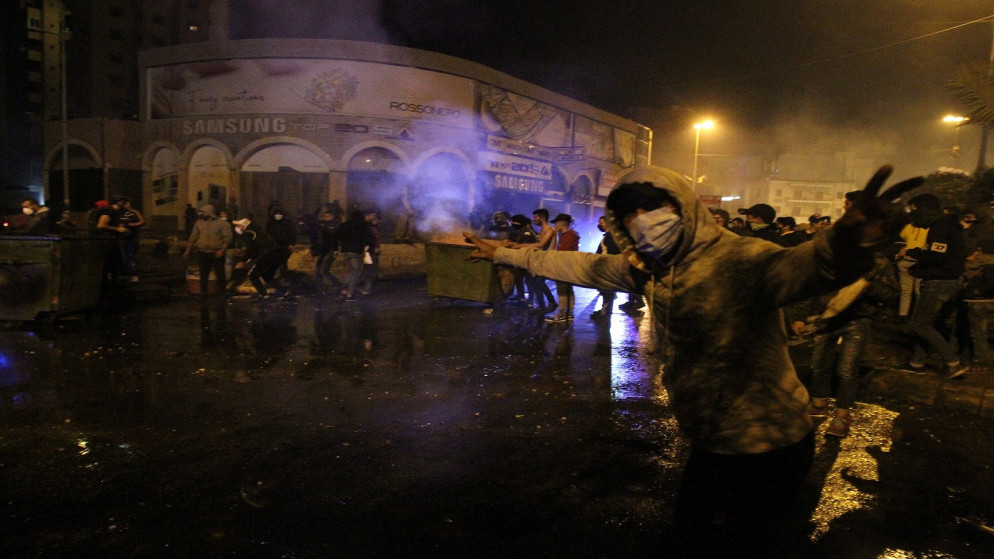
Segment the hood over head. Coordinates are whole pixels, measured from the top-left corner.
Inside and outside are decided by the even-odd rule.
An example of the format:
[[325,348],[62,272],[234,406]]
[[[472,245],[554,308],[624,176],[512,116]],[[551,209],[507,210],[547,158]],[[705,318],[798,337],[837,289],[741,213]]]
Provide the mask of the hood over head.
[[[702,203],[683,176],[671,170],[652,166],[640,166],[619,178],[617,185],[646,183],[662,190],[677,201],[678,210],[682,217],[683,236],[667,261],[668,265],[676,266],[694,259],[699,251],[717,241],[724,234],[735,235],[718,227],[708,208]],[[629,263],[639,269],[648,272],[661,271],[663,264],[657,260],[644,256],[635,249],[633,240],[621,221],[622,216],[616,216],[612,210],[608,208],[605,215],[612,236]]]
[[216,217],[215,212],[215,207],[211,204],[204,204],[199,207],[199,212],[203,213],[211,217]]

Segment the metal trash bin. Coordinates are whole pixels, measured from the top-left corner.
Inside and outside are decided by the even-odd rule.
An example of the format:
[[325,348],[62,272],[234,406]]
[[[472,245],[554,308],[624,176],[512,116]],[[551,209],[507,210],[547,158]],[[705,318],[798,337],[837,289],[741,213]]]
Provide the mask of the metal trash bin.
[[427,285],[429,294],[433,296],[454,298],[487,303],[494,303],[500,300],[506,291],[502,286],[502,275],[511,272],[488,261],[480,260],[466,260],[475,249],[473,245],[463,245],[429,242],[425,244]]
[[61,314],[94,308],[99,305],[103,284],[103,268],[107,252],[118,241],[106,237],[92,236],[71,236],[59,237],[37,236],[0,236],[0,320],[32,320],[41,316]]

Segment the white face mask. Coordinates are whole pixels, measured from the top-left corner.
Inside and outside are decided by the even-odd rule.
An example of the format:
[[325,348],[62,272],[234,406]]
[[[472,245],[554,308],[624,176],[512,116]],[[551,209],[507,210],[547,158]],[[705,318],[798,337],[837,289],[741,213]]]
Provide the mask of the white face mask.
[[628,226],[629,232],[635,242],[635,247],[638,252],[653,258],[660,258],[668,254],[674,249],[680,238],[682,231],[682,219],[671,207],[665,206],[655,210],[639,215],[632,220]]
[[34,212],[33,208],[29,207],[22,207],[22,210],[23,214],[28,215],[32,215],[35,213]]
[[236,226],[234,229],[236,233],[240,235],[243,234],[244,230],[244,228],[240,226]]
[[275,220],[279,221],[283,219],[283,215],[281,214],[274,214],[274,216],[273,216]]

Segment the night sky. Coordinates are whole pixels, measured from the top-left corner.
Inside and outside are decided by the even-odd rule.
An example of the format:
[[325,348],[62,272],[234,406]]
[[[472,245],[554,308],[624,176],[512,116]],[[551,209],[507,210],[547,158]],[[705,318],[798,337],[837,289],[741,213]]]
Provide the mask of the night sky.
[[[396,0],[341,2],[314,0],[233,0],[235,37],[298,36],[371,40],[439,52],[472,60],[624,116],[636,116],[656,131],[657,154],[673,154],[675,167],[683,164],[692,122],[712,116],[719,124],[707,139],[712,149],[737,154],[789,151],[853,151],[904,166],[909,174],[925,173],[951,163],[952,128],[940,121],[945,114],[962,111],[947,87],[958,67],[970,61],[986,62],[992,47],[991,21],[946,30],[994,14],[994,2],[977,0],[925,0],[879,1],[852,0],[718,1],[548,1]],[[971,170],[976,161],[976,127],[962,128],[960,166]]]

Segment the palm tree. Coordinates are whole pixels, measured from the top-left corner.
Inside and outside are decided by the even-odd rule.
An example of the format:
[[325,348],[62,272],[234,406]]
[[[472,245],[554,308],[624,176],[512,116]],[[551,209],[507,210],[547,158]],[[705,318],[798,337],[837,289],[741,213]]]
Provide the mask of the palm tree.
[[971,122],[982,124],[982,130],[977,171],[978,175],[986,169],[985,159],[989,129],[994,120],[994,77],[991,65],[981,62],[972,62],[961,67],[957,70],[956,77],[949,85],[953,93],[965,105]]

